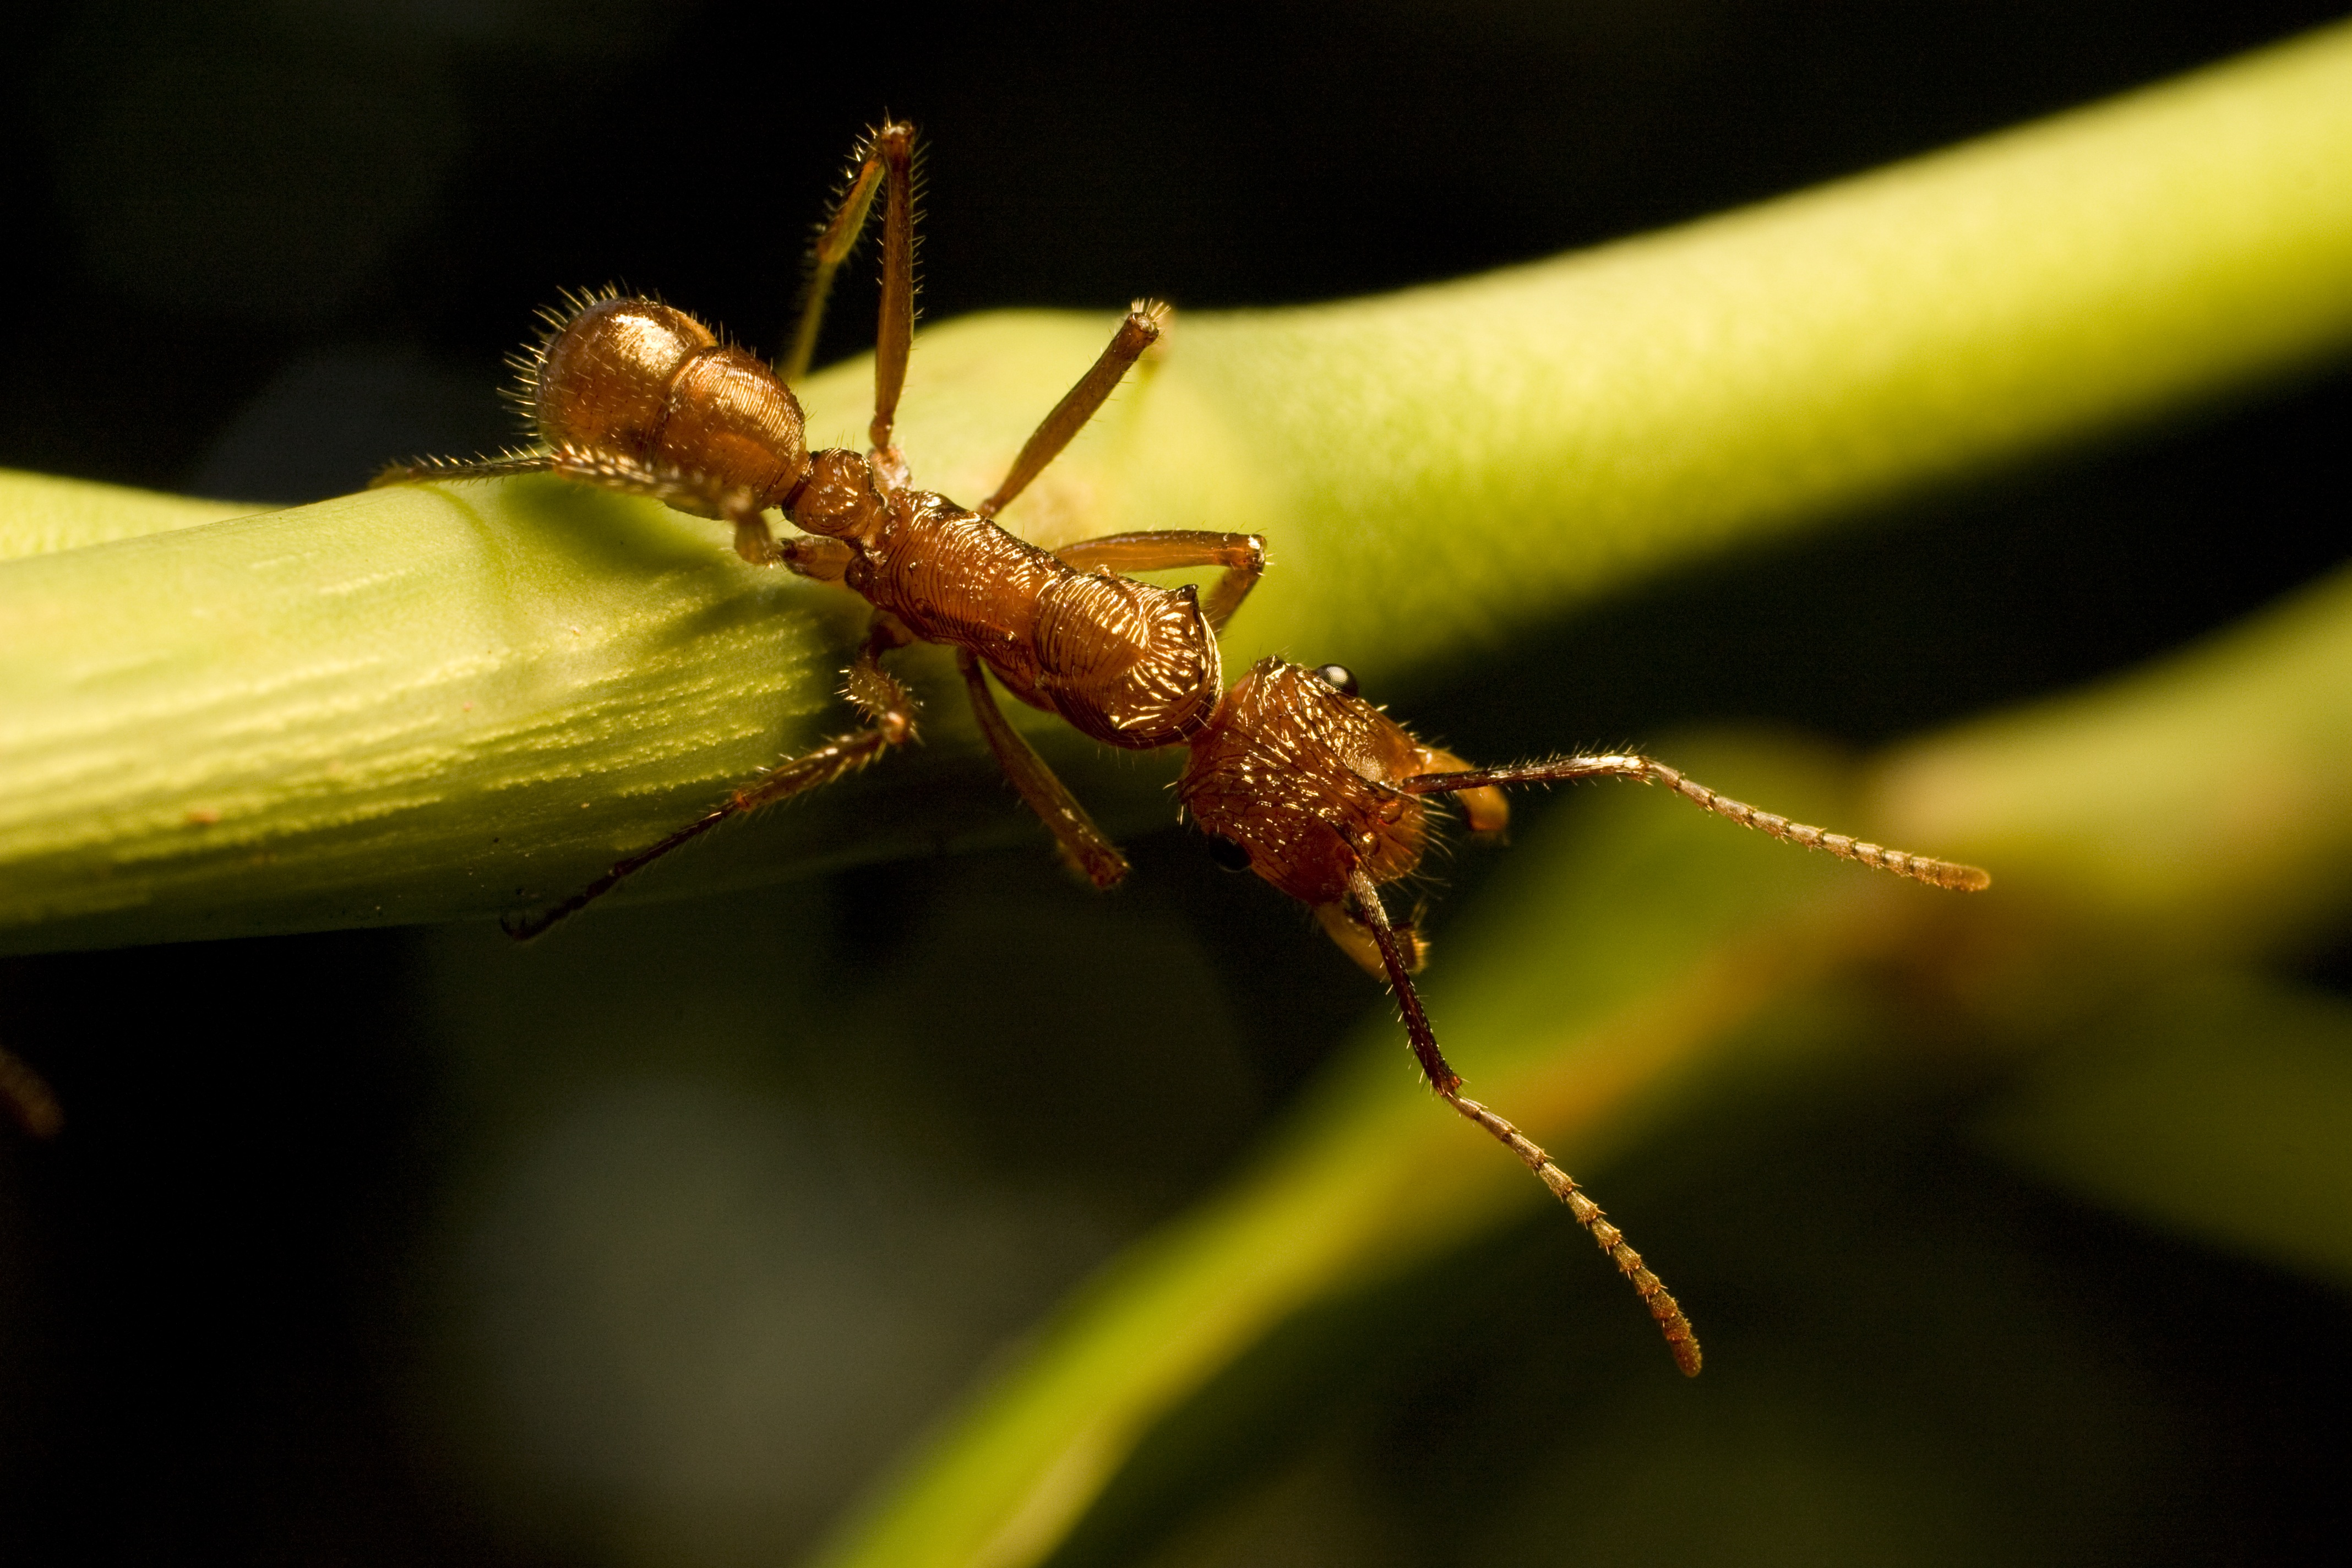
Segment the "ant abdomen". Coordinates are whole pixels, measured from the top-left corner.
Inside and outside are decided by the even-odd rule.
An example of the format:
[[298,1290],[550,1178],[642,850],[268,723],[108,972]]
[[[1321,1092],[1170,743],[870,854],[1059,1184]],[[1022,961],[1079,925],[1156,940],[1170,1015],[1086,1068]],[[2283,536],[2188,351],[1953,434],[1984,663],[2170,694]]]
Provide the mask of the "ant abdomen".
[[710,330],[687,313],[653,300],[621,296],[591,301],[565,319],[540,349],[530,373],[533,413],[541,439],[554,448],[627,457],[655,469],[694,476],[719,489],[749,491],[759,509],[779,505],[808,472],[803,413],[794,396],[767,364],[738,348],[719,343]]

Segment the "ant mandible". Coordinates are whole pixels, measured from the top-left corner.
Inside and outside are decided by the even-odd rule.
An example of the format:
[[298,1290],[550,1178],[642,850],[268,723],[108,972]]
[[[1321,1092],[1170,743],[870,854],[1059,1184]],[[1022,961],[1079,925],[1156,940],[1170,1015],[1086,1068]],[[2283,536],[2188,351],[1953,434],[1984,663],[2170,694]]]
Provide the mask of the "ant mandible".
[[[1077,868],[1102,889],[1120,881],[1128,861],[1003,715],[988,679],[1103,743],[1129,750],[1189,748],[1176,794],[1222,863],[1249,870],[1308,906],[1340,949],[1391,988],[1419,1065],[1433,1091],[1528,1165],[1633,1282],[1686,1375],[1700,1370],[1700,1349],[1676,1301],[1573,1179],[1511,1123],[1462,1092],[1412,984],[1426,952],[1412,926],[1388,914],[1379,889],[1412,873],[1429,844],[1431,796],[1454,796],[1472,830],[1490,835],[1507,825],[1504,785],[1608,777],[1662,784],[1704,808],[1772,836],[1942,888],[1974,890],[1990,885],[1983,870],[1888,849],[1755,810],[1641,755],[1578,755],[1484,770],[1422,742],[1362,698],[1347,669],[1263,659],[1226,688],[1217,637],[1262,574],[1265,543],[1257,535],[1175,530],[1108,535],[1045,552],[992,521],[1065,448],[1161,331],[1165,307],[1139,300],[1097,361],[1040,424],[995,491],[973,510],[916,488],[893,435],[914,320],[913,127],[893,121],[860,143],[844,192],[815,240],[811,282],[790,353],[772,368],[672,306],[613,292],[570,299],[519,366],[539,447],[493,459],[390,467],[376,484],[552,473],[730,523],[741,559],[846,586],[874,609],[846,682],[864,725],[778,766],[554,907],[508,923],[515,936],[533,937],[646,866],[730,818],[844,776],[914,738],[916,702],[882,658],[913,641],[951,647],[982,734],[1003,769]],[[788,384],[807,370],[833,276],[859,237],[878,195],[885,214],[871,449],[807,451],[802,410]],[[1125,573],[1222,567],[1209,591],[1158,588]],[[764,517],[773,508],[802,531],[779,542]]]

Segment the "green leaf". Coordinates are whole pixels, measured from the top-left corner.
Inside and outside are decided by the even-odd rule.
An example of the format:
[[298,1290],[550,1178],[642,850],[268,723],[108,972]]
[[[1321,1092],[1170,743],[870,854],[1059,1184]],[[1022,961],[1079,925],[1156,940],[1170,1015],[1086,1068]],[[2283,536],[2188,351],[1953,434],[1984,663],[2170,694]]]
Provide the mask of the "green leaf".
[[[1440,656],[1507,646],[1517,630],[1729,541],[1822,522],[1894,492],[2074,440],[2318,362],[2352,333],[2352,32],[2339,27],[2168,87],[1864,178],[1671,233],[1442,288],[1309,310],[1194,318],[1011,519],[1042,542],[1147,525],[1259,529],[1272,537],[1275,570],[1237,626],[1227,656],[1342,657],[1379,681]],[[741,568],[694,521],[564,487],[523,483],[400,489],[39,555],[0,564],[0,923],[17,950],[489,914],[571,888],[711,802],[728,783],[839,726],[830,689],[856,611],[843,595]],[[658,896],[1017,831],[958,720],[940,718],[928,767],[892,763],[631,890]],[[901,430],[924,483],[976,495],[1095,351],[1108,322],[1026,313],[950,323],[924,334]],[[5,538],[70,541],[60,516],[152,513],[152,503],[84,487],[16,491]],[[1115,824],[1160,811],[1152,773],[1064,746],[1055,754]],[[813,437],[849,442],[862,423],[862,371],[849,365],[809,380]]]

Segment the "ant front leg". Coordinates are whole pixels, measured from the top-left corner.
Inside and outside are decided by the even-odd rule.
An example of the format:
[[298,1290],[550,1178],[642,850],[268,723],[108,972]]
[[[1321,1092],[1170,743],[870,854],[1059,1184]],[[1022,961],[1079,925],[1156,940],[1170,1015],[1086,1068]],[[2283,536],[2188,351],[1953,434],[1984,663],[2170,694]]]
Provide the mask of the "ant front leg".
[[630,459],[561,452],[554,454],[550,472],[621,492],[647,497],[694,515],[713,517],[732,526],[735,553],[752,565],[781,565],[797,574],[822,582],[840,582],[856,553],[841,540],[803,534],[779,542],[750,490],[724,487],[700,474],[653,470]]
[[968,649],[959,649],[958,661],[982,733],[1013,787],[1055,836],[1066,860],[1101,889],[1116,886],[1127,873],[1129,863],[1048,766],[1006,720],[989,688],[982,663]]
[[1046,416],[1022,448],[1005,479],[975,510],[982,518],[993,518],[1054,460],[1108,399],[1131,366],[1162,334],[1170,308],[1154,300],[1138,300],[1099,358]]
[[847,674],[847,693],[866,720],[866,727],[783,763],[732,794],[725,803],[642,851],[624,858],[578,893],[553,907],[502,922],[509,936],[529,941],[604,894],[626,879],[728,820],[862,770],[888,749],[915,739],[915,700],[905,686],[881,666],[881,657],[911,640],[894,619],[877,614]]
[[1263,536],[1197,531],[1150,531],[1112,535],[1075,542],[1055,552],[1058,558],[1079,572],[1106,568],[1121,574],[1204,566],[1223,567],[1223,574],[1202,599],[1202,612],[1212,630],[1219,633],[1258,581],[1266,563]]

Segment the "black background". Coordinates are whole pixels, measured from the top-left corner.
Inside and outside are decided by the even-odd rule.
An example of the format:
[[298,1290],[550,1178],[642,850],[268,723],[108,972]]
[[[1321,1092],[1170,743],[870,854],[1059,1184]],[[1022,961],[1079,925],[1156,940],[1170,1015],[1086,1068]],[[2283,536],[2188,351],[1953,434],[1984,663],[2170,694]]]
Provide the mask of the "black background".
[[[939,19],[886,8],[385,1],[188,8],[127,2],[54,8],[6,51],[12,327],[0,342],[0,464],[258,501],[296,502],[354,489],[387,456],[500,444],[499,362],[560,287],[622,280],[687,304],[757,345],[782,336],[801,246],[856,130],[889,109],[929,138],[923,310],[934,319],[1003,305],[1111,308],[1150,291],[1191,310],[1317,300],[1442,279],[1615,237],[1832,178],[2160,78],[2336,16],[2316,4],[1609,4],[965,7]],[[593,1561],[481,1517],[397,1414],[401,1276],[448,1111],[407,985],[415,938],[388,931],[13,961],[0,967],[0,1028],[58,1085],[70,1130],[43,1148],[0,1131],[0,1489],[13,1560]],[[1405,699],[1479,756],[1720,719],[1777,721],[1867,744],[2126,665],[2241,615],[2342,559],[2349,384],[2339,374],[1904,506],[1875,526],[1679,575],[1547,635],[1501,669],[1439,670]],[[2340,1298],[2090,1215],[1981,1171],[1916,1108],[1844,1177],[1968,1185],[2146,1354],[2215,1444],[2213,1479],[2138,1560],[2289,1561],[2341,1552],[2347,1312]],[[1221,959],[1268,1110],[1377,997],[1336,970],[1298,971],[1295,927],[1164,835],[1138,847],[1140,871]],[[886,946],[950,873],[916,866],[862,873],[825,890],[857,945]],[[872,284],[850,268],[821,359],[863,346]],[[1930,587],[1979,606],[1931,633],[1901,612]],[[2266,1352],[2292,1329],[2326,1348],[2292,1370]]]

